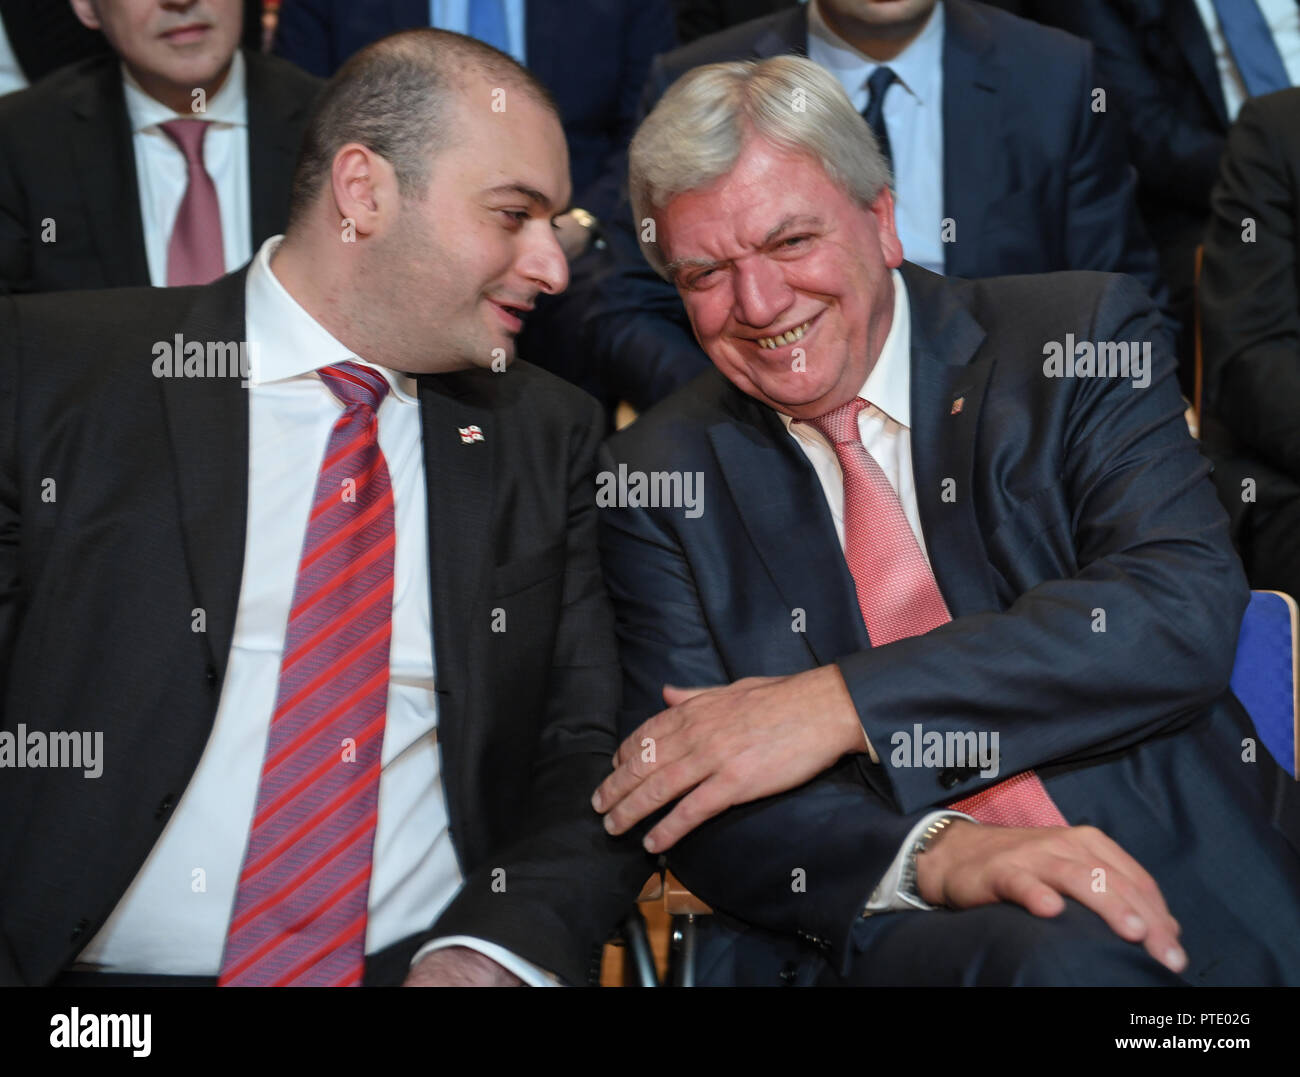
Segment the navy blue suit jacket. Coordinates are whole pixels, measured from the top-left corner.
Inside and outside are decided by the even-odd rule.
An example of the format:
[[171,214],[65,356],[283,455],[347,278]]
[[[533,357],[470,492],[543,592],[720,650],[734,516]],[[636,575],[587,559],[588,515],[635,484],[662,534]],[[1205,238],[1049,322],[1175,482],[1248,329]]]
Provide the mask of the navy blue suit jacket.
[[[1136,213],[1134,174],[1126,159],[1123,120],[1090,110],[1095,85],[1091,47],[1075,38],[969,0],[944,0],[946,19],[943,50],[944,212],[956,222],[956,241],[946,245],[945,271],[949,276],[974,277],[1080,269],[1124,272],[1136,276],[1160,304],[1166,299],[1156,254]],[[647,407],[707,367],[708,360],[696,345],[675,291],[652,272],[637,246],[626,201],[615,218],[609,265],[587,324],[587,337],[615,393],[639,408]],[[641,116],[647,115],[671,83],[691,68],[714,62],[807,53],[807,10],[802,6],[707,37],[656,59],[645,91]]]
[[[1135,282],[1114,274],[1076,273],[955,282],[904,263],[911,313],[911,446],[920,517],[928,554],[953,621],[923,636],[871,648],[823,491],[810,464],[775,414],[712,370],[608,441],[601,468],[700,473],[704,500],[696,519],[674,508],[608,508],[602,514],[602,559],[618,619],[624,686],[621,736],[662,708],[662,685],[705,686],[838,664],[881,765],[852,755],[801,788],[727,810],[668,851],[668,864],[701,899],[751,925],[813,941],[841,968],[848,959],[850,928],[915,822],[927,811],[1033,767],[1069,821],[1102,828],[1154,875],[1201,960],[1212,961],[1233,931],[1277,924],[1281,910],[1299,932],[1297,857],[1268,821],[1267,797],[1256,784],[1276,774],[1271,760],[1243,763],[1241,739],[1253,733],[1227,686],[1247,587],[1201,455],[1186,429],[1170,356],[1155,346],[1151,385],[1138,389],[1128,379],[1044,377],[1043,344],[1072,332],[1077,340],[1156,341],[1159,318]],[[1000,733],[1000,772],[894,766],[891,735],[916,723],[927,731]],[[1300,979],[1300,942],[1276,950],[1293,979]],[[796,867],[807,873],[804,891],[791,889]]]
[[[547,86],[559,106],[570,151],[574,202],[604,220],[613,212],[622,178],[623,151],[634,130],[638,98],[652,57],[676,44],[668,0],[532,0],[525,7],[525,53],[529,69]],[[273,51],[312,72],[327,78],[356,51],[390,33],[429,25],[429,0],[285,0],[281,7]]]

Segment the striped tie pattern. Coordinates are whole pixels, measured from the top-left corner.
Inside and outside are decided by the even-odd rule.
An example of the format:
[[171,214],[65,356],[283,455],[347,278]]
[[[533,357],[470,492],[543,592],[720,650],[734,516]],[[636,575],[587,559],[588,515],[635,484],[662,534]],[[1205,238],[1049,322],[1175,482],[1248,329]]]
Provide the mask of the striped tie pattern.
[[377,410],[389,386],[377,371],[347,362],[320,369],[320,377],[345,407],[333,427],[318,476],[294,592],[256,806],[219,976],[221,986],[357,986],[362,980],[368,893],[388,690],[395,539],[393,497],[387,465],[378,442]]
[[[844,513],[845,553],[857,590],[859,606],[873,646],[883,646],[898,639],[924,634],[952,620],[927,560],[904,513],[902,504],[885,474],[860,441],[858,415],[868,402],[859,397],[821,416],[806,420],[832,444],[843,473],[845,492]],[[1035,773],[1028,771],[996,784],[950,806],[989,826],[1059,826],[1068,825]]]

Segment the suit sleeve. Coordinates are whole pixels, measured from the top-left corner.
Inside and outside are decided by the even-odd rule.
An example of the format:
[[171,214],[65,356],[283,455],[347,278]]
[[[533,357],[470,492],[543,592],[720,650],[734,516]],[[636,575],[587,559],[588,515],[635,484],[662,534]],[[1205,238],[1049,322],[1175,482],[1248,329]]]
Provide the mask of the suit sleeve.
[[1169,294],[1161,272],[1158,256],[1137,210],[1137,178],[1126,151],[1124,119],[1108,104],[1105,112],[1094,111],[1093,102],[1097,83],[1091,46],[1086,48],[1086,58],[1080,69],[1077,93],[1079,124],[1067,163],[1067,219],[1064,233],[1068,250],[1066,264],[1070,269],[1128,273],[1141,282],[1164,315],[1172,343],[1176,322],[1172,315]]
[[1296,274],[1296,171],[1300,153],[1287,158],[1282,138],[1295,131],[1300,115],[1300,94],[1292,93],[1266,100],[1270,109],[1253,100],[1245,104],[1231,133],[1212,201],[1213,217],[1206,234],[1201,289],[1207,398],[1234,435],[1271,465],[1300,481],[1300,426],[1295,409],[1300,399],[1300,298]]
[[[634,221],[624,176],[620,201],[608,228],[608,245],[584,322],[584,337],[588,348],[595,357],[610,397],[628,402],[642,412],[709,367],[710,361],[697,344],[675,287],[658,276],[644,258],[638,243],[639,222]],[[660,59],[655,60],[643,92],[637,124],[651,111],[671,80]]]
[[[575,985],[587,983],[602,946],[617,923],[627,914],[655,865],[634,839],[609,837],[591,803],[592,793],[609,772],[617,744],[613,720],[620,686],[612,613],[601,576],[597,553],[594,466],[604,419],[599,406],[589,399],[590,408],[571,432],[568,471],[569,523],[563,603],[546,694],[544,725],[535,750],[529,813],[518,840],[468,876],[460,892],[436,922],[430,936],[465,935],[490,941]],[[503,869],[504,889],[493,885],[496,870]]]
[[[1172,360],[1155,348],[1150,386],[1137,389],[1128,378],[1068,378],[1068,414],[1063,416],[1060,479],[1069,509],[1076,567],[1073,573],[1034,585],[1003,611],[963,616],[927,634],[857,653],[838,662],[867,734],[878,751],[890,798],[903,813],[962,797],[1028,768],[1098,757],[1190,722],[1228,686],[1237,634],[1249,595],[1242,569],[1228,538],[1227,520],[1207,479],[1209,465],[1186,430]],[[998,733],[999,775],[984,777],[967,770],[956,787],[945,787],[932,769],[893,766],[890,733],[917,724],[941,733]],[[1095,340],[1153,341],[1158,333],[1158,317],[1132,282],[1116,277],[1105,287],[1090,335]]]
[[618,43],[623,57],[617,90],[616,126],[611,132],[611,148],[596,179],[583,191],[575,192],[574,204],[588,210],[604,222],[609,220],[617,210],[626,181],[627,167],[627,149],[639,122],[638,106],[651,63],[658,54],[671,50],[676,45],[672,17],[667,0],[642,0],[634,5],[628,5],[622,20],[622,40]]
[[1203,211],[1216,171],[1223,144],[1223,136],[1186,118],[1178,108],[1170,105],[1157,74],[1151,70],[1130,20],[1136,16],[1121,14],[1121,0],[1096,0],[1086,3],[1052,5],[1050,22],[1095,44],[1101,85],[1108,90],[1107,112],[1126,125],[1129,153],[1146,187],[1193,210]]
[[[914,824],[925,812],[902,816],[864,783],[857,760],[844,760],[806,785],[781,795],[733,807],[690,833],[667,852],[667,865],[698,896],[718,910],[773,931],[797,935],[832,952],[834,962],[845,964],[851,928]],[[624,738],[663,707],[663,684],[706,686],[730,682],[714,636],[727,628],[707,622],[687,553],[664,515],[651,508],[603,508],[601,515],[601,554],[617,615],[624,688],[619,732]],[[606,448],[602,467],[613,472],[618,466]],[[659,816],[653,816],[632,832],[641,837]]]
[[326,0],[282,0],[272,46],[273,53],[322,78],[329,78],[345,58],[334,56],[332,47],[330,3]]

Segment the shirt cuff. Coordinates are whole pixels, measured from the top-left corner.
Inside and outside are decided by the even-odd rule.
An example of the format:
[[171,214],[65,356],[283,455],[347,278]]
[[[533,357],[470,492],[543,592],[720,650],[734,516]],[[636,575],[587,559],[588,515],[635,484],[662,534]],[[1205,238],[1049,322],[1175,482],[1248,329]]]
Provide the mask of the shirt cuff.
[[941,818],[963,819],[973,822],[978,822],[967,814],[944,809],[931,812],[919,820],[908,834],[889,868],[873,892],[864,909],[863,915],[867,916],[878,912],[908,910],[931,910],[935,908],[916,895],[906,894],[901,891],[905,867],[912,849],[927,827]]
[[470,936],[449,936],[429,941],[417,951],[411,962],[412,967],[429,954],[445,948],[460,946],[475,950],[500,965],[532,987],[561,987],[561,981],[554,975],[541,969],[499,945]]

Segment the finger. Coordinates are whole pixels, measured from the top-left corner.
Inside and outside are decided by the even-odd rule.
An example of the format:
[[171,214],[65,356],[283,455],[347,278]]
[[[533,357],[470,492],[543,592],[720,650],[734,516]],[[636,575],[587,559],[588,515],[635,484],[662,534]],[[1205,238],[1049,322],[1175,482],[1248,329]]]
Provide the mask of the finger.
[[1100,859],[1108,860],[1121,870],[1127,879],[1155,912],[1156,916],[1167,921],[1175,934],[1181,934],[1181,927],[1169,909],[1157,882],[1141,864],[1105,833],[1093,827],[1074,828],[1089,848],[1094,850]]
[[671,764],[660,765],[606,813],[604,826],[612,834],[622,834],[643,819],[691,790],[710,774],[708,760],[698,755],[689,755]]
[[1073,898],[1099,915],[1116,934],[1127,941],[1143,944],[1153,958],[1175,972],[1181,972],[1188,962],[1178,942],[1173,919],[1161,908],[1153,905],[1139,889],[1130,883],[1118,864],[1107,861],[1097,865],[1106,873],[1107,884],[1099,888],[1091,860],[1097,859],[1080,843],[1078,854],[1054,859],[1047,868],[1045,880],[1061,893]]
[[716,691],[718,687],[696,687],[682,688],[670,685],[664,685],[662,694],[665,702],[671,707],[687,701],[705,692]]
[[650,742],[648,747],[643,748],[636,754],[629,753],[625,758],[604,780],[593,794],[592,805],[597,812],[605,813],[612,809],[657,770],[675,761],[687,752],[688,746],[684,737],[671,737],[666,739],[641,738]]
[[1065,900],[1056,890],[1030,871],[1017,869],[1004,872],[993,880],[992,888],[996,899],[1020,905],[1036,916],[1050,918],[1061,914],[1065,907]]
[[736,801],[733,783],[715,774],[699,785],[687,796],[682,799],[670,813],[653,828],[643,841],[644,848],[651,853],[660,853],[670,848],[699,825],[730,807]]

